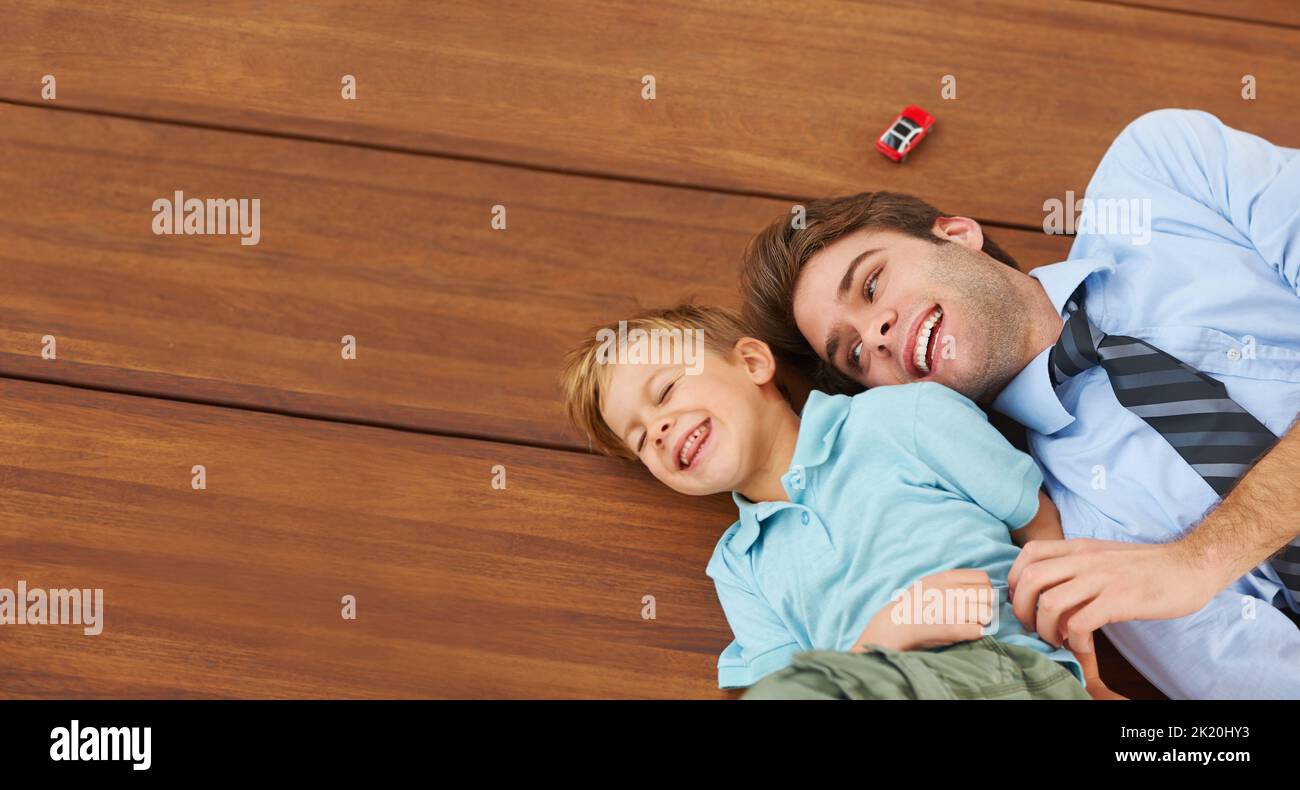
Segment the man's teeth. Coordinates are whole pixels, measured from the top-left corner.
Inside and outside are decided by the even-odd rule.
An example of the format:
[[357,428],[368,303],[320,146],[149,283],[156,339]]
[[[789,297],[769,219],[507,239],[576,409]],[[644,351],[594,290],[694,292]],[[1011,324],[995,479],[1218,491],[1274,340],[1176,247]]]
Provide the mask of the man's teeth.
[[926,352],[928,348],[932,330],[942,316],[942,308],[936,308],[925,321],[918,332],[914,352],[914,360],[916,367],[927,374],[930,369],[926,359]]
[[706,420],[706,422],[697,427],[687,439],[679,456],[679,460],[683,468],[688,466],[692,456],[691,451],[698,441],[709,432],[709,424]]

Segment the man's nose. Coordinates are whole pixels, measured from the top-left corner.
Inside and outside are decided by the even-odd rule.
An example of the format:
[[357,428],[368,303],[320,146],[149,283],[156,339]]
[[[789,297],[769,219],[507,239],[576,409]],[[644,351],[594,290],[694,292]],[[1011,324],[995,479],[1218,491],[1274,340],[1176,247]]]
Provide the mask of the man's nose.
[[866,323],[861,332],[865,349],[879,353],[889,352],[889,346],[897,329],[898,315],[893,309],[883,308],[869,314],[866,318]]

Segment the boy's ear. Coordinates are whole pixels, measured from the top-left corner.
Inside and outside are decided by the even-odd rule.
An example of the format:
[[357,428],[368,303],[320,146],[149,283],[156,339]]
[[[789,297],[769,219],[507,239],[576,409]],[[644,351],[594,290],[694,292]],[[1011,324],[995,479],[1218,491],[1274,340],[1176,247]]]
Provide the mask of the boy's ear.
[[773,354],[768,344],[758,339],[750,337],[744,337],[737,341],[734,348],[752,381],[759,386],[774,381],[776,372],[776,362]]
[[981,227],[977,221],[966,217],[941,217],[935,220],[932,231],[935,235],[950,241],[955,242],[974,250],[978,251],[982,249],[984,240]]

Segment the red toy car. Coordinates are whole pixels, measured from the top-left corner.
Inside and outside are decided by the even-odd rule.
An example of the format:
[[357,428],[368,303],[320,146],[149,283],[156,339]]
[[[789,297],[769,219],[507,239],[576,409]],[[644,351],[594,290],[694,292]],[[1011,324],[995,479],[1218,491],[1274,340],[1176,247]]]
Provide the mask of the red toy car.
[[909,105],[895,119],[875,143],[876,149],[885,156],[897,162],[903,162],[909,153],[927,136],[935,122],[935,118],[924,110],[914,105]]

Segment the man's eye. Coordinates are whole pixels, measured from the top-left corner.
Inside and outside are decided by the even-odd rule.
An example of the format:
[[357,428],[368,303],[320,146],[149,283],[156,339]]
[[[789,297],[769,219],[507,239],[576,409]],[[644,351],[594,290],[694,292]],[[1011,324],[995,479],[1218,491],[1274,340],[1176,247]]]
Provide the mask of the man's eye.
[[879,269],[867,279],[864,285],[864,294],[868,301],[873,301],[876,289],[877,280],[879,275]]

